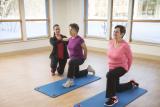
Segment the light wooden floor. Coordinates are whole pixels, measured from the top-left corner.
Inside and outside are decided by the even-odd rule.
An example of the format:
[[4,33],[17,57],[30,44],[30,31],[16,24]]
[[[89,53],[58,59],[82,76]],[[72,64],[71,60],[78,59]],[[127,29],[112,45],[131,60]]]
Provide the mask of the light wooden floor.
[[[0,107],[73,107],[74,104],[95,95],[104,90],[105,90],[106,80],[105,76],[107,71],[106,60],[106,55],[103,53],[89,52],[88,60],[85,63],[81,68],[85,67],[89,64],[93,66],[96,71],[96,75],[103,77],[101,80],[97,81],[85,86],[63,95],[56,98],[51,98],[34,90],[35,87],[49,83],[63,78],[66,76],[66,70],[63,77],[56,76],[52,77],[50,74],[50,61],[48,57],[50,52],[48,51],[39,51],[37,52],[27,52],[20,55],[1,56],[0,59]],[[136,80],[140,83],[140,87],[142,87],[148,90],[148,92],[127,106],[128,107],[160,107],[160,84],[159,86],[160,80],[160,62],[151,60],[139,59],[135,58],[131,69],[129,73],[122,77],[121,81],[124,82],[134,78]],[[65,69],[67,70],[68,65]]]

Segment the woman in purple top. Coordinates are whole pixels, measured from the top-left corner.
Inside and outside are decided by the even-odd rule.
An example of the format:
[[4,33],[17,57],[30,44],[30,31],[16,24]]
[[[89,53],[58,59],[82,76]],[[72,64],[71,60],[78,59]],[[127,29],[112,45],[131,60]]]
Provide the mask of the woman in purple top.
[[68,80],[62,85],[67,88],[68,87],[70,87],[74,85],[73,77],[74,78],[79,78],[85,76],[87,76],[88,72],[92,72],[94,76],[95,72],[95,71],[89,64],[87,68],[88,69],[85,69],[81,71],[79,71],[79,67],[82,63],[83,64],[87,57],[87,48],[83,39],[78,35],[79,27],[76,23],[74,23],[69,25],[69,30],[71,37],[69,39],[67,49],[68,47],[69,57],[70,59],[68,64],[69,64],[68,72],[67,76]]

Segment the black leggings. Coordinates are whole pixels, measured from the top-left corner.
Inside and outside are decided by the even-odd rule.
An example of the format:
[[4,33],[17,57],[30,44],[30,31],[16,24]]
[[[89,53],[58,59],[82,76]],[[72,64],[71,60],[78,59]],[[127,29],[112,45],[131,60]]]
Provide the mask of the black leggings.
[[79,68],[79,64],[80,65],[84,63],[84,59],[70,59],[68,65],[69,63],[68,73],[67,77],[70,78],[75,78],[73,77],[79,78],[85,76],[89,75],[88,74],[88,73],[87,69],[81,70],[80,72]]
[[127,71],[123,68],[122,67],[118,67],[112,70],[109,70],[109,71],[106,76],[107,78],[106,93],[106,98],[108,98],[112,97],[116,95],[116,92],[122,92],[128,90],[133,88],[131,87],[133,87],[131,82],[127,82],[127,83],[120,84],[120,82],[119,78],[124,75]]
[[[61,75],[64,73],[64,69],[67,62],[67,61],[66,57],[65,59],[57,59],[59,60],[55,59],[51,59],[51,65],[52,71],[50,72],[54,73],[55,73],[55,72],[57,68],[57,72]],[[57,66],[58,64],[58,68]]]

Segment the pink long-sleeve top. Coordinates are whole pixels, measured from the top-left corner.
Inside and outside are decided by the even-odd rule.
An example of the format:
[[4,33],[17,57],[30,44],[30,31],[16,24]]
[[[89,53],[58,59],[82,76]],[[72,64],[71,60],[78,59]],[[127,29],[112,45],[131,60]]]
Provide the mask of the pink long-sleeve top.
[[110,40],[108,46],[109,46],[108,49],[107,53],[108,55],[108,61],[109,69],[114,69],[118,67],[122,67],[127,71],[130,69],[132,61],[132,54],[129,46],[128,43],[123,40],[121,41],[118,47],[115,47],[114,44],[115,41],[114,40]]

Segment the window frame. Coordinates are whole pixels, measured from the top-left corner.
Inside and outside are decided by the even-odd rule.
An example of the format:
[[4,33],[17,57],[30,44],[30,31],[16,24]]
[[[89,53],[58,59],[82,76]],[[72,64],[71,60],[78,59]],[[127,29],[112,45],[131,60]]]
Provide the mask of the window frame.
[[[128,37],[127,41],[133,43],[143,44],[148,45],[153,45],[160,46],[160,43],[148,42],[143,41],[139,40],[133,40],[132,35],[133,37],[132,32],[132,26],[134,22],[144,22],[148,23],[146,22],[156,23],[160,23],[160,20],[152,20],[146,19],[148,20],[144,19],[145,20],[141,19],[133,19],[134,9],[134,4],[135,0],[129,0],[128,13],[128,19],[113,19],[113,14],[112,16],[113,8],[113,1],[115,0],[108,0],[108,13],[107,26],[109,26],[108,28],[107,35],[105,35],[106,37],[105,41],[106,40],[110,40],[113,38],[111,37],[112,31],[112,23],[115,22],[127,22],[128,25],[126,29],[127,30],[126,35],[128,36],[127,39]],[[99,38],[98,36],[94,37],[89,37],[87,34],[88,27],[87,22],[88,21],[93,21],[91,20],[98,21],[105,21],[107,20],[97,19],[87,19],[88,7],[87,8],[88,4],[88,0],[85,1],[87,2],[84,2],[85,9],[83,10],[85,11],[84,14],[84,29],[85,33],[84,31],[85,38]]]
[[[108,25],[108,16],[107,19],[101,19],[103,18],[99,19],[94,19],[96,18],[92,19],[88,19],[88,0],[85,0],[84,5],[84,37],[86,38],[92,38],[101,39],[99,40],[104,39],[108,39],[105,37],[99,37],[95,35],[90,35],[92,37],[88,37],[90,36],[88,35],[87,34],[88,29],[87,31],[88,26],[88,22],[91,21],[96,21],[103,22],[107,22]],[[107,36],[106,34],[105,36]]]
[[[0,19],[0,22],[19,22],[20,24],[21,34],[20,32],[21,36],[19,39],[10,38],[12,39],[2,40],[0,40],[1,43],[5,43],[20,41],[20,42],[32,40],[32,39],[34,40],[38,40],[43,38],[47,38],[51,37],[52,33],[53,35],[52,26],[53,21],[52,14],[52,0],[45,0],[46,4],[46,18],[44,19],[45,18],[39,19],[25,19],[25,11],[24,4],[24,0],[18,0],[19,8],[18,6],[19,11],[19,15],[21,17],[18,19]],[[26,22],[29,21],[46,21],[47,25],[47,30],[48,34],[44,36],[40,36],[31,38],[27,37],[26,32]]]

